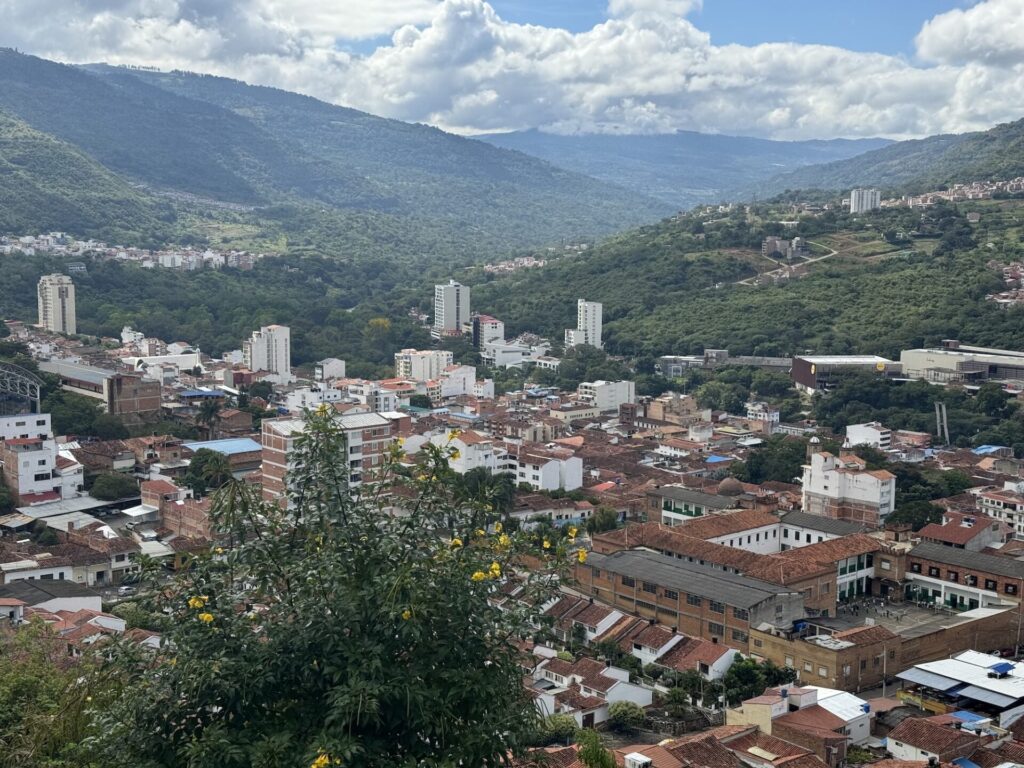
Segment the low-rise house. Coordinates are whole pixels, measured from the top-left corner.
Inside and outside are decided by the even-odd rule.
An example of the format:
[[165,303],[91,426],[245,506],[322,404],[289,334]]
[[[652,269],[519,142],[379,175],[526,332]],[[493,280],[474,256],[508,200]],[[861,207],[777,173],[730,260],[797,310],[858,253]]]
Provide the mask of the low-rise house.
[[25,610],[32,608],[53,612],[61,610],[74,611],[86,609],[98,612],[102,610],[102,599],[100,594],[86,587],[67,580],[24,580],[0,586],[0,599],[14,599],[22,602]]
[[629,682],[629,671],[587,658],[582,658],[572,663],[555,657],[540,661],[533,674],[534,684],[532,688],[539,711],[543,715],[560,714],[571,714],[580,727],[593,727],[608,719],[608,705],[622,701],[633,702],[642,707],[649,706],[653,700],[652,691]]
[[936,543],[958,549],[979,553],[989,547],[1000,546],[1013,536],[1013,532],[1008,524],[984,516],[963,514],[948,511],[943,514],[942,522],[928,524],[918,532],[918,536],[924,541]]
[[895,759],[928,761],[934,758],[943,763],[950,763],[960,758],[969,758],[978,748],[981,742],[977,735],[951,725],[942,725],[928,718],[906,718],[890,732],[886,739],[886,749]]

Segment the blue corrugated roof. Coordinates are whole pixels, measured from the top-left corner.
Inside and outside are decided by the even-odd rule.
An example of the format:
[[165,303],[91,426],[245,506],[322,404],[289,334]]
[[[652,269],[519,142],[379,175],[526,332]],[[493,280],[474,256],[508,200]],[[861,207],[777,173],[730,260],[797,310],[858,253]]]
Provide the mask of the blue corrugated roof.
[[988,455],[1002,450],[1006,450],[1006,446],[990,445],[984,445],[974,448],[972,452],[977,455]]
[[732,458],[730,457],[715,455],[709,455],[705,460],[706,463],[718,463],[732,460]]
[[975,722],[987,719],[985,716],[965,710],[958,710],[948,714],[964,722]]
[[956,759],[952,760],[952,763],[963,768],[981,768],[978,764],[971,761],[966,758],[961,757]]
[[213,397],[221,398],[225,396],[225,393],[220,391],[206,390],[185,390],[179,393],[179,398],[190,398]]
[[197,451],[203,448],[227,455],[231,455],[252,452],[261,450],[261,444],[250,438],[230,438],[225,439],[186,443],[183,445],[193,451]]

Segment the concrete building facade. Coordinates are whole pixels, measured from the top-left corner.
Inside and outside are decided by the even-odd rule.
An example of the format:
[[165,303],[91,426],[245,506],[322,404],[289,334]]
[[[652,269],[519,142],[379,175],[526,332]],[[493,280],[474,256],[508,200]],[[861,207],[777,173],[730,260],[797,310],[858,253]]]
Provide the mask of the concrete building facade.
[[50,274],[41,277],[38,284],[38,325],[52,332],[73,335],[77,333],[75,294],[75,287],[70,277],[62,274]]

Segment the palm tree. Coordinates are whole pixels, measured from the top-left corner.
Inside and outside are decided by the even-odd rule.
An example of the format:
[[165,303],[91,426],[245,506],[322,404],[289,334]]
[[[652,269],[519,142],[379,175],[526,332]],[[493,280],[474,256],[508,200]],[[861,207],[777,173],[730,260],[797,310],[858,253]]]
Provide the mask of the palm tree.
[[208,398],[201,403],[197,417],[198,422],[207,426],[208,433],[208,437],[212,438],[214,427],[219,420],[219,413],[221,409],[221,405],[218,398]]

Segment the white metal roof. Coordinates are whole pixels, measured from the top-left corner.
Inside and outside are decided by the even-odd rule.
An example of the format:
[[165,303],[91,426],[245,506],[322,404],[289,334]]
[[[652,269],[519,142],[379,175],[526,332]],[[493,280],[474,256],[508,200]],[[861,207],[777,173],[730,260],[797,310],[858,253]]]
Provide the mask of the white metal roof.
[[1017,699],[1024,698],[1024,664],[1014,664],[1006,677],[994,678],[988,676],[992,666],[1008,662],[1000,657],[973,651],[966,651],[952,658],[919,664],[915,668],[952,679],[978,689]]
[[808,685],[804,687],[817,689],[817,704],[832,714],[846,722],[850,722],[865,715],[864,706],[866,701],[850,693],[829,688]]

